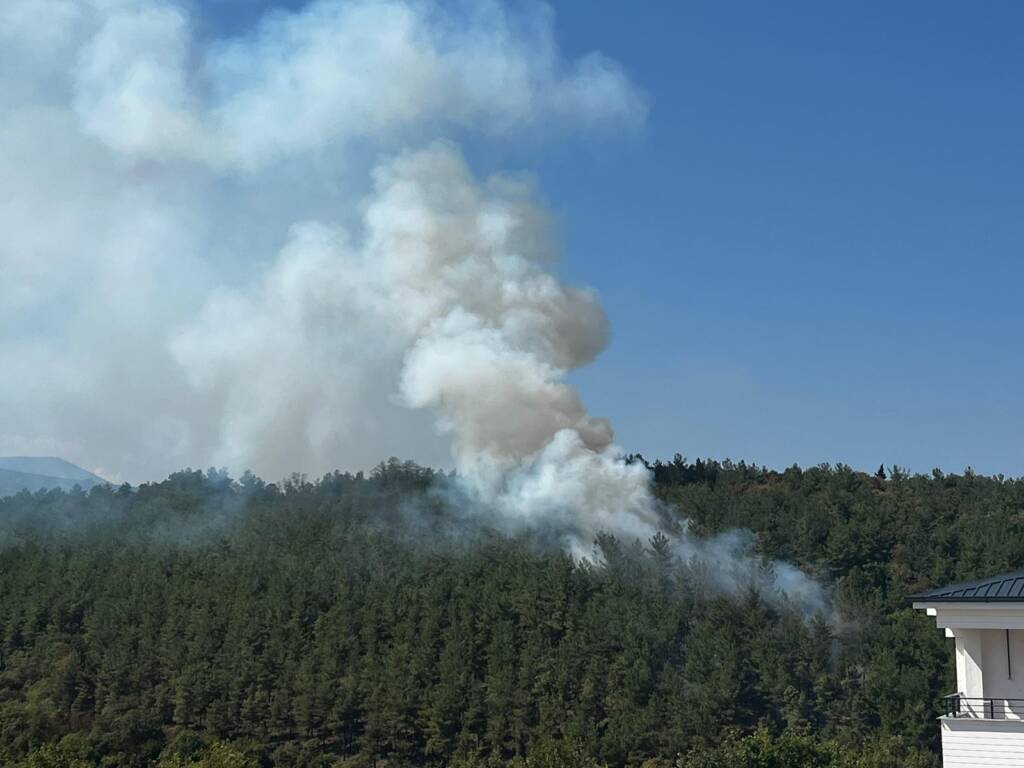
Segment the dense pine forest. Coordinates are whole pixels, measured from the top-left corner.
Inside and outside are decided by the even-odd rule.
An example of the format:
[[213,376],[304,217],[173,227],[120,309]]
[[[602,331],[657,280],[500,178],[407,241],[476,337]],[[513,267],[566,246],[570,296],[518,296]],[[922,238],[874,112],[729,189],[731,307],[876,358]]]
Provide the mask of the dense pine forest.
[[394,459],[366,476],[335,473],[314,482],[298,476],[274,485],[248,475],[236,481],[221,472],[180,471],[162,483],[75,491],[43,491],[0,499],[0,764],[22,768],[92,767],[409,766],[584,768],[631,766],[649,768],[938,766],[937,700],[954,687],[950,647],[930,620],[911,611],[906,595],[932,585],[1012,569],[1024,562],[1024,481],[974,475],[910,475],[896,467],[866,475],[843,465],[773,471],[741,463],[676,460],[650,463],[659,495],[701,536],[740,527],[752,530],[758,553],[797,564],[829,587],[836,616],[808,617],[754,590],[731,596],[716,592],[698,566],[674,560],[663,541],[596,540],[593,562],[577,562],[539,536],[507,537],[452,509],[436,489],[447,477]]

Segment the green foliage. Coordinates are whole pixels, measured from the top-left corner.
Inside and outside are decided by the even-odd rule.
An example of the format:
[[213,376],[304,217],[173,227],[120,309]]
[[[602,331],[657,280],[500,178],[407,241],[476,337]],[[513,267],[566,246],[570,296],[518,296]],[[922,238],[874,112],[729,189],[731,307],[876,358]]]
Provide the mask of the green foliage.
[[677,761],[676,768],[926,768],[932,764],[931,757],[908,749],[900,739],[887,739],[877,743],[863,744],[854,749],[834,739],[821,739],[802,733],[786,731],[775,737],[765,728],[760,728],[747,736],[732,732],[716,748],[695,751]]
[[695,751],[677,761],[676,768],[927,768],[931,763],[930,757],[909,751],[899,740],[887,740],[882,743],[871,744],[868,748],[857,750],[844,747],[836,740],[818,740],[806,734],[786,732],[774,737],[766,728],[760,728],[746,737],[733,732],[716,748]]
[[775,739],[766,729],[761,728],[748,737],[729,736],[720,746],[713,749],[692,753],[676,763],[677,768],[770,768],[851,768],[851,763],[834,743],[817,741],[808,736],[788,732]]
[[583,768],[818,765],[844,768],[937,767],[935,701],[952,687],[951,650],[932,623],[906,607],[907,594],[936,584],[1012,569],[1024,561],[1024,482],[972,474],[913,476],[898,468],[866,475],[841,466],[774,472],[742,464],[677,460],[651,464],[658,490],[701,535],[748,527],[761,554],[795,562],[833,588],[841,621],[808,620],[761,594],[726,596],[713,591],[698,571],[676,560],[665,537],[638,543],[599,539],[602,566],[574,562],[541,535],[503,538],[429,491],[445,478],[409,463],[389,461],[367,476],[339,474],[267,484],[248,474],[236,483],[221,472],[178,472],[162,483],[85,492],[43,492],[0,499],[0,764],[24,768],[340,767]]
[[190,757],[175,755],[163,758],[156,764],[156,768],[260,768],[258,760],[231,746],[222,742],[215,742],[196,756]]
[[87,740],[81,734],[69,734],[56,743],[45,744],[21,760],[14,764],[12,768],[94,768],[97,763],[97,758]]

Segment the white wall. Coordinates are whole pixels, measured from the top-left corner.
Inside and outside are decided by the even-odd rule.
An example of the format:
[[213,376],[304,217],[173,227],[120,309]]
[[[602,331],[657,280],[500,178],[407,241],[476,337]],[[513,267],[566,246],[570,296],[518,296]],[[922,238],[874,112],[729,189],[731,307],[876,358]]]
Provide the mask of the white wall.
[[[982,630],[974,629],[957,629],[952,631],[955,637],[958,692],[969,698],[980,698],[987,695],[984,690],[983,661],[983,651]],[[970,706],[970,702],[965,702],[965,706]]]
[[1008,669],[1007,646],[1007,630],[981,630],[983,686],[985,697],[996,698],[1024,699],[1024,630],[1009,630],[1009,644],[1010,656]]
[[1020,768],[1024,763],[1024,722],[942,718],[943,768]]

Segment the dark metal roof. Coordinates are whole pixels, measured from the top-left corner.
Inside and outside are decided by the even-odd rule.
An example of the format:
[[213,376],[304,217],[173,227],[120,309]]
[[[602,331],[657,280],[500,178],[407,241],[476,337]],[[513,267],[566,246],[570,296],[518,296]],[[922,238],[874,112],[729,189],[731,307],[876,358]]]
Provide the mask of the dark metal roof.
[[916,602],[1024,602],[1024,570],[978,580],[956,584],[912,595],[910,599]]

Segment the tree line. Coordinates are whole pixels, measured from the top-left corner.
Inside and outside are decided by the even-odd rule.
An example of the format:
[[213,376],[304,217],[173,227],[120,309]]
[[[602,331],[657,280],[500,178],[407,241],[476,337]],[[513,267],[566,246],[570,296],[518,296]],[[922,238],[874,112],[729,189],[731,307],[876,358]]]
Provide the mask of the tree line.
[[716,593],[698,568],[674,559],[660,543],[598,538],[595,562],[578,562],[538,538],[502,535],[453,512],[434,490],[447,477],[394,459],[366,475],[334,473],[314,481],[299,477],[270,485],[248,474],[236,481],[219,471],[182,471],[157,484],[20,494],[0,500],[0,763],[20,768],[334,766],[493,768],[702,768],[938,766],[937,700],[954,687],[951,649],[930,620],[911,611],[906,595],[929,586],[1012,569],[1024,561],[1024,481],[974,475],[912,475],[896,467],[869,475],[841,465],[774,471],[740,462],[646,460],[658,494],[702,536],[740,527],[753,530],[760,554],[797,563],[830,587],[838,618],[811,620],[752,588],[741,596]]

